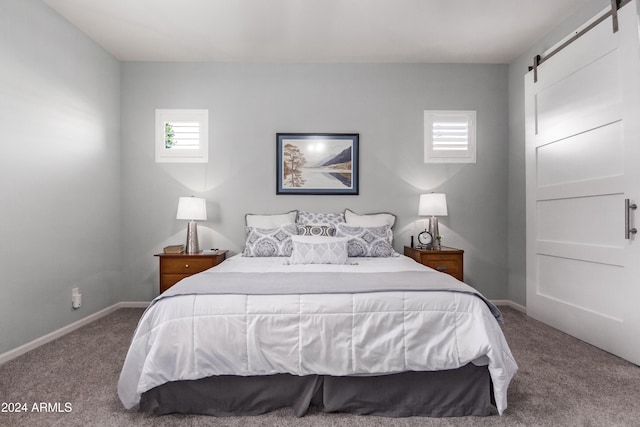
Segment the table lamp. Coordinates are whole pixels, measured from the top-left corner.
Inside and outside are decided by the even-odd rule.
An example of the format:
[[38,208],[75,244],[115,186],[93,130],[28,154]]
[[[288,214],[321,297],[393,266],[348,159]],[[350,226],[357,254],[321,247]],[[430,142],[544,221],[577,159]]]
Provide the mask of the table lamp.
[[434,240],[433,247],[438,250],[441,249],[439,229],[438,228],[438,216],[447,216],[448,214],[446,200],[446,195],[442,193],[431,193],[427,194],[423,194],[420,196],[418,216],[430,216],[429,225],[429,232],[432,236]]
[[197,225],[196,220],[207,220],[206,207],[206,200],[201,198],[192,197],[180,197],[179,200],[176,219],[184,220],[188,220],[187,235],[185,249],[186,254],[195,254],[200,252],[199,248],[197,232]]

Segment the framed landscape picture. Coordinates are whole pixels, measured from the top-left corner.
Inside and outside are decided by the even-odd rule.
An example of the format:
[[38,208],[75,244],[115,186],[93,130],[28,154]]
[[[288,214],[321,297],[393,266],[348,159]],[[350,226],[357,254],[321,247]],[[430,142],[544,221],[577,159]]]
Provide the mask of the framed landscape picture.
[[359,134],[307,133],[277,133],[276,139],[277,145],[277,194],[336,195],[357,195],[359,186],[358,171],[359,166],[358,157]]

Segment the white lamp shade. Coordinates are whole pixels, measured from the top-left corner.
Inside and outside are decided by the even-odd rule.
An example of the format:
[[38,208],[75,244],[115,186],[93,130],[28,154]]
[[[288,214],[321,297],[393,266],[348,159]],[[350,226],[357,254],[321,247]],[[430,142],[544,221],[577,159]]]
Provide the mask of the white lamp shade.
[[180,197],[179,199],[178,208],[177,212],[176,219],[187,220],[207,220],[206,207],[206,200],[201,198],[189,197]]
[[423,216],[447,216],[448,214],[446,200],[446,195],[442,193],[431,193],[427,194],[422,194],[420,197],[419,206],[419,210],[418,215]]

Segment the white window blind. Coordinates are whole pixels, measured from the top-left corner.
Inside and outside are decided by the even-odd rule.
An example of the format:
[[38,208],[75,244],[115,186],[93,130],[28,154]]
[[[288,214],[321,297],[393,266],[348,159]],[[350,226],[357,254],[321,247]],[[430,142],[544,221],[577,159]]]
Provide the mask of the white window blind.
[[165,121],[165,149],[198,149],[200,145],[200,123],[196,122],[191,122]]
[[424,149],[424,163],[476,163],[476,111],[429,111],[424,111]]
[[208,110],[156,110],[156,162],[208,162]]

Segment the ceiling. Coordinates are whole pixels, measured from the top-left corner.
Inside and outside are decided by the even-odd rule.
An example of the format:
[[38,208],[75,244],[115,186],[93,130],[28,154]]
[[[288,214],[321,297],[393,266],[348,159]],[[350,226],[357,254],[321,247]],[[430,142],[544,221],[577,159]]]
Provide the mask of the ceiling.
[[121,61],[208,61],[231,62],[356,62],[495,63],[510,63],[583,4],[587,0],[43,0],[51,7]]

